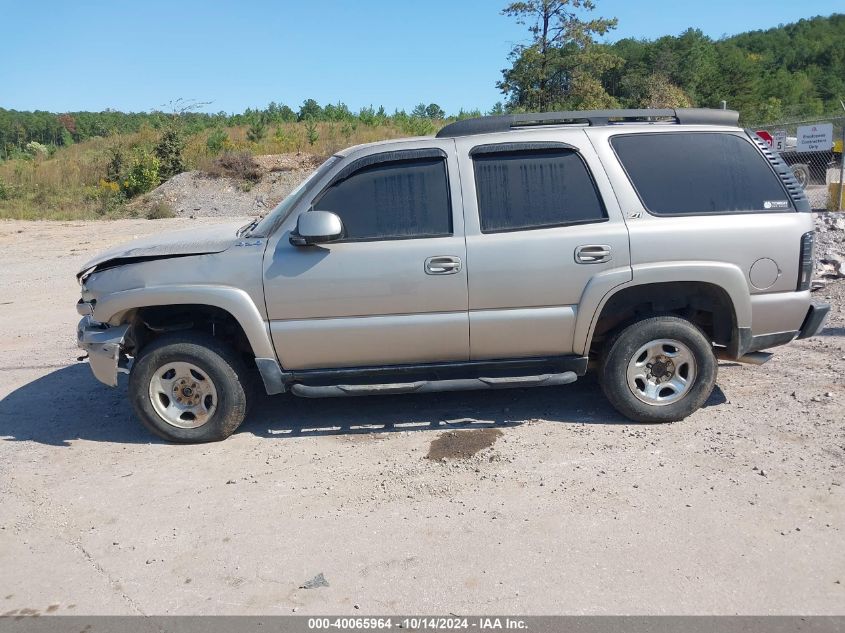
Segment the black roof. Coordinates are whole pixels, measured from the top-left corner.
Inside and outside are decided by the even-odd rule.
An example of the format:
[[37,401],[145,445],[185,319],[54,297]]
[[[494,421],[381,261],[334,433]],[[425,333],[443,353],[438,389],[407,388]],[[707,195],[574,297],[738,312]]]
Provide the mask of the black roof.
[[543,125],[564,125],[568,124],[597,126],[637,122],[666,122],[680,124],[692,124],[738,126],[739,115],[737,111],[730,110],[695,108],[680,108],[678,109],[625,109],[512,114],[497,116],[487,116],[457,121],[443,127],[437,134],[437,138],[464,136],[506,131],[527,127]]

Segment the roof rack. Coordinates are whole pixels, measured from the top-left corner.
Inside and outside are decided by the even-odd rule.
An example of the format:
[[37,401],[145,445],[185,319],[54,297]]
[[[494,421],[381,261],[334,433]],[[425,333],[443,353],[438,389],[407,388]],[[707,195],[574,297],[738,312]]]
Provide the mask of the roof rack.
[[600,126],[624,123],[649,123],[660,122],[665,123],[738,126],[739,112],[732,110],[697,108],[680,108],[678,109],[628,109],[526,113],[495,116],[487,116],[457,121],[443,127],[437,134],[437,138],[465,136],[508,131],[519,128],[549,125],[579,125]]

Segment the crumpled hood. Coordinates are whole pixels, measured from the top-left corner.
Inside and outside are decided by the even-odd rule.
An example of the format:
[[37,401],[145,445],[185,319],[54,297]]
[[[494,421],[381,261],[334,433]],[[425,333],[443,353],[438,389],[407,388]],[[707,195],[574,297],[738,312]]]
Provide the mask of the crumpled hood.
[[223,252],[238,241],[237,230],[243,225],[242,221],[237,223],[231,223],[187,229],[152,235],[125,243],[104,251],[87,262],[77,273],[77,277],[93,268],[114,260],[122,260],[164,258],[173,256],[196,255]]

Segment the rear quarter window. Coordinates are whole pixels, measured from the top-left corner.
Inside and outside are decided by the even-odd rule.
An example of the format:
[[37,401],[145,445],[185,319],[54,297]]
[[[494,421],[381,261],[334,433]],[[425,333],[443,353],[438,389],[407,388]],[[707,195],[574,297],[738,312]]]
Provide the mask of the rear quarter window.
[[786,190],[766,159],[747,138],[727,133],[690,132],[619,135],[611,138],[611,144],[646,209],[654,215],[685,215],[788,211],[794,208]]

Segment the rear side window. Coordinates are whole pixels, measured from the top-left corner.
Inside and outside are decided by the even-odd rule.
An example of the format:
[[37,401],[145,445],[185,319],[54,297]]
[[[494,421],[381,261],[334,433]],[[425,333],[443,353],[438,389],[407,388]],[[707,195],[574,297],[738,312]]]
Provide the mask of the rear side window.
[[329,187],[314,205],[315,209],[334,212],[340,217],[346,230],[346,240],[400,239],[443,236],[452,234],[452,219],[445,158],[422,159],[380,163],[363,168]]
[[611,143],[645,207],[652,213],[658,215],[709,214],[789,210],[793,208],[780,180],[771,168],[768,162],[748,140],[732,134],[706,133],[669,133],[626,135],[613,137]]
[[604,208],[587,167],[576,151],[568,149],[513,151],[498,153],[484,153],[473,156],[474,168],[481,229],[485,233],[533,229],[601,221],[607,218]]

